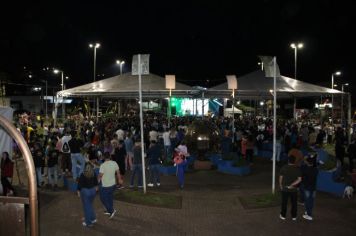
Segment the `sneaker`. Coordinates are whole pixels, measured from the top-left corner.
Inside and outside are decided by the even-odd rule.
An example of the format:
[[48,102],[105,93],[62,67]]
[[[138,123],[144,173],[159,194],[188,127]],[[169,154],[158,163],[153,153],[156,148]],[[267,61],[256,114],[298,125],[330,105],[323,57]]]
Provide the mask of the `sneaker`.
[[84,222],[82,222],[82,225],[85,227],[92,227],[94,225],[90,224],[88,225]]
[[312,217],[306,214],[305,215],[304,213],[303,218],[307,220],[311,221],[314,219]]
[[280,214],[279,217],[281,220],[285,220],[287,219]]
[[153,183],[150,183],[146,185],[149,187],[153,187],[154,186]]
[[116,211],[115,208],[111,214],[110,213],[109,219],[112,219],[115,215]]
[[293,217],[292,220],[295,221],[298,219],[295,217]]
[[161,184],[159,183],[157,183],[158,188]]
[[138,188],[143,188],[143,186],[141,185],[139,185]]
[[111,215],[109,212],[105,211],[104,214],[105,215]]
[[97,219],[95,219],[90,222],[93,224],[97,223]]
[[118,184],[117,189],[123,189],[125,187],[123,185],[119,185]]

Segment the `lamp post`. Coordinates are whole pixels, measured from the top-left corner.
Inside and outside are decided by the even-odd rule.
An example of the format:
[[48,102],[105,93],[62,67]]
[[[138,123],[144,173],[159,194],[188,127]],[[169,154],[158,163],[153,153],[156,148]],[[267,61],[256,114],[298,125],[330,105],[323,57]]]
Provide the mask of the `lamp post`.
[[[337,72],[332,73],[331,78],[331,89],[334,89],[334,75],[336,76],[340,76],[341,74],[341,72],[339,71],[335,71]],[[333,124],[334,112],[334,97],[332,92],[332,105],[331,103],[332,108],[332,112],[331,116],[332,122]]]
[[[294,79],[297,80],[297,51],[298,49],[302,49],[304,45],[302,44],[304,43],[291,43],[290,47],[293,49],[294,49]],[[293,113],[294,119],[295,120],[297,119],[296,114],[296,98],[294,97]]]
[[96,43],[94,44],[90,43],[89,46],[91,49],[92,47],[94,51],[94,55],[93,70],[93,80],[95,83],[96,79],[96,52],[97,48],[101,47],[100,46],[100,43]]
[[261,70],[263,71],[263,65],[264,67],[263,62],[258,62],[258,65],[261,66]]
[[[93,48],[94,52],[93,70],[93,82],[97,81],[96,80],[96,50],[100,47],[100,43],[90,43],[89,46],[91,48]],[[97,97],[97,105],[96,103],[97,109],[96,114],[96,118],[98,121],[98,104],[99,100]],[[95,107],[95,98],[94,101],[94,106],[92,107]]]
[[[63,93],[64,88],[64,72],[62,70],[54,69],[53,73],[54,72],[56,74],[61,73],[61,90]],[[62,117],[65,118],[65,106],[63,94],[62,95]],[[67,79],[70,77],[66,76],[65,78]],[[47,87],[47,84],[46,85]]]
[[302,44],[304,43],[291,43],[290,47],[293,49],[294,49],[294,60],[295,58],[294,67],[294,79],[297,79],[297,51],[298,49],[302,49],[304,45]]
[[341,122],[345,121],[344,120],[344,109],[343,111],[344,105],[344,86],[349,86],[349,83],[345,83],[341,85],[342,89],[341,106]]
[[116,60],[116,65],[117,63],[120,67],[120,75],[122,75],[122,68],[124,63],[125,65],[125,61]]

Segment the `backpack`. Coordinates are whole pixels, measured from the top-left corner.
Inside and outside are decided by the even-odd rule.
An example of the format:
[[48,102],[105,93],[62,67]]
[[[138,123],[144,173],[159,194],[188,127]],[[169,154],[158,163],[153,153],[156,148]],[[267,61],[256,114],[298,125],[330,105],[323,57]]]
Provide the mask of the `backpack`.
[[62,151],[64,153],[69,153],[70,152],[70,148],[68,142],[66,142],[63,144]]

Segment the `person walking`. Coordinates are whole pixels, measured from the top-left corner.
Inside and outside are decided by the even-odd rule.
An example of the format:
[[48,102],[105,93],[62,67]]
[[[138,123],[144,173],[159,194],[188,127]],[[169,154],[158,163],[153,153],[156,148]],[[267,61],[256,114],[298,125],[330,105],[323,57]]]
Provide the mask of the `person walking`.
[[178,178],[179,186],[182,190],[184,187],[185,181],[184,174],[184,170],[187,163],[186,157],[190,156],[189,155],[187,148],[184,141],[182,141],[180,145],[175,149],[174,160],[173,160],[177,169],[176,174]]
[[[71,138],[68,143],[69,144],[69,148],[71,159],[71,168],[73,180],[75,180],[76,181],[79,176],[80,176],[84,169],[85,163],[85,159],[81,152],[81,148],[84,146],[84,142],[80,139],[77,136],[75,131],[72,131],[71,134]],[[77,171],[77,166],[79,163],[79,171]]]
[[304,189],[304,196],[305,214],[303,214],[303,218],[307,220],[313,220],[312,214],[314,203],[315,196],[316,192],[316,185],[318,173],[318,169],[317,169],[315,164],[316,162],[315,157],[308,157],[306,160],[306,165],[303,166],[302,171],[302,181]]
[[288,164],[282,167],[280,171],[279,181],[279,185],[281,192],[282,199],[281,204],[281,206],[280,219],[284,220],[286,219],[286,215],[288,200],[290,197],[292,206],[291,208],[291,212],[292,220],[295,221],[297,216],[297,187],[299,183],[300,183],[302,179],[301,177],[301,173],[300,169],[295,166],[295,157],[293,156],[289,156],[288,159]]
[[84,219],[86,219],[82,223],[83,226],[90,227],[95,223],[97,222],[96,215],[93,206],[93,202],[96,195],[96,193],[98,189],[98,182],[97,177],[95,174],[93,166],[90,162],[85,163],[85,167],[83,172],[80,176],[78,182],[78,190],[77,192],[81,199],[84,213]]
[[113,196],[115,189],[116,185],[116,181],[119,182],[119,176],[120,176],[118,164],[110,159],[110,154],[108,153],[104,153],[104,157],[105,159],[104,163],[100,166],[99,173],[99,180],[101,183],[100,194],[100,198],[102,203],[106,209],[106,212],[103,214],[109,215],[110,219],[114,217],[116,211],[113,207]]
[[344,163],[345,150],[345,146],[344,146],[346,139],[344,134],[344,130],[340,127],[338,127],[335,134],[335,153],[336,159],[340,162],[342,167],[343,167]]
[[160,185],[160,175],[159,170],[161,155],[161,148],[154,139],[153,141],[152,139],[150,146],[147,151],[147,155],[148,163],[150,174],[150,180],[147,186],[149,187],[153,187],[154,185],[159,187]]
[[127,155],[126,149],[124,143],[124,141],[123,140],[119,140],[119,144],[118,145],[115,149],[114,151],[113,160],[118,164],[119,168],[119,181],[117,185],[117,188],[120,189],[124,188],[123,184],[124,182],[124,176],[126,172],[125,159],[126,161]]
[[142,159],[141,142],[140,140],[136,140],[133,150],[133,157],[131,162],[132,164],[132,172],[130,180],[130,186],[128,187],[133,188],[134,186],[134,182],[136,174],[138,175],[138,188],[142,188],[143,187],[142,184],[143,180],[142,175]]
[[51,142],[50,145],[47,156],[47,167],[48,174],[47,172],[48,177],[48,181],[49,185],[51,185],[53,190],[55,190],[57,188],[58,178],[58,165],[59,151],[55,148],[56,144],[55,142]]

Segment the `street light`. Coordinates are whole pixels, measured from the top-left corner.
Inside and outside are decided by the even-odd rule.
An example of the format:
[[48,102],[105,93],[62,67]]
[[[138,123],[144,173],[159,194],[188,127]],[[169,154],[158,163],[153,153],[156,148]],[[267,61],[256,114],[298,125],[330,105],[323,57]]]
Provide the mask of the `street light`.
[[293,49],[294,49],[295,65],[294,75],[294,79],[297,79],[297,51],[298,49],[302,49],[304,45],[302,44],[304,43],[291,43],[290,47]]
[[[332,73],[331,78],[331,89],[334,89],[335,85],[334,87],[334,75],[336,76],[340,76],[341,74],[341,72],[339,71],[335,71],[337,72]],[[334,111],[334,103],[333,105],[334,97],[332,92],[332,112],[331,116],[332,120],[333,123]]]
[[[93,71],[93,80],[95,83],[96,79],[96,49],[100,47],[100,43],[96,43],[94,44],[90,43],[89,46],[89,47],[94,49],[94,54]],[[96,118],[98,121],[98,106],[99,104],[98,97],[96,103],[97,109],[96,107],[97,111]],[[93,103],[94,105],[95,108],[95,98]]]
[[117,63],[120,67],[120,76],[122,73],[122,68],[124,63],[125,65],[125,61],[116,60],[116,65]]
[[94,63],[93,68],[94,66],[93,73],[93,80],[95,83],[96,77],[96,49],[100,47],[100,43],[96,43],[94,44],[90,43],[89,46],[89,47],[94,49]]
[[263,65],[264,67],[263,62],[258,62],[258,65],[261,66],[261,70],[263,71]]
[[[52,71],[56,74],[61,73],[61,89],[63,93],[64,87],[64,72],[61,70],[55,69]],[[65,118],[65,108],[63,94],[62,95],[62,117]],[[67,76],[66,78],[68,78]]]

